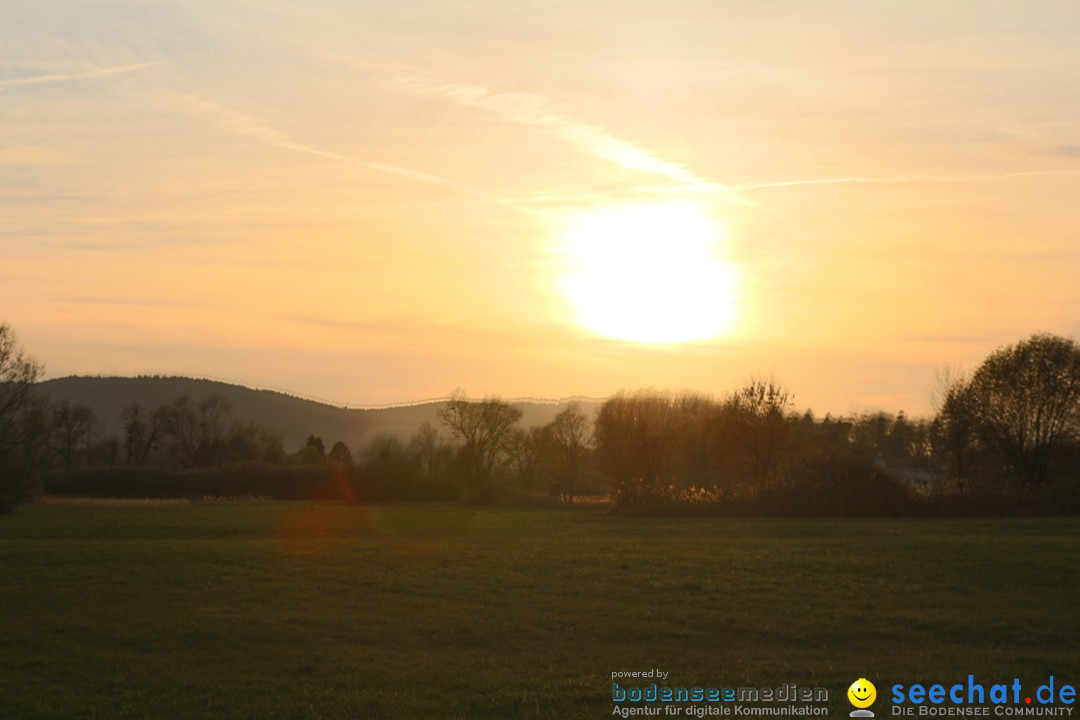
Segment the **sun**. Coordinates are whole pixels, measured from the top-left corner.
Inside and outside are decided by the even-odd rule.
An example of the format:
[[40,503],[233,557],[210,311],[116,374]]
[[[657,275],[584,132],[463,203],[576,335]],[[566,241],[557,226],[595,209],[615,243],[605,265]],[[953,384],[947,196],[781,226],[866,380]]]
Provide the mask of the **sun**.
[[560,286],[583,328],[604,337],[643,343],[673,343],[698,341],[728,335],[736,318],[736,269],[719,256],[720,228],[702,205],[687,202],[603,208],[571,215],[566,219],[563,237],[568,264]]

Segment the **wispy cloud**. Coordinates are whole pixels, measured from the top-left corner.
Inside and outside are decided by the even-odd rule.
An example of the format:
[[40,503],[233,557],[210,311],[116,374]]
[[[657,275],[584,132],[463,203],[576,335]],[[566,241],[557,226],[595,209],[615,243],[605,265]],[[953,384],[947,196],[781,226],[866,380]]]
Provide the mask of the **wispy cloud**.
[[440,176],[395,165],[356,158],[299,142],[282,132],[270,126],[255,116],[228,108],[195,95],[176,95],[171,97],[176,105],[187,112],[211,118],[220,129],[251,139],[265,145],[295,152],[308,154],[386,174],[431,185],[441,186],[486,202],[497,204],[535,217],[547,217],[543,213],[506,200],[481,189]]
[[918,343],[943,344],[971,344],[982,345],[994,343],[997,339],[989,335],[983,335],[965,334],[957,333],[953,334],[947,333],[928,333],[924,334],[914,334],[903,337],[906,341]]
[[618,137],[601,127],[557,111],[552,100],[544,95],[518,92],[495,93],[482,86],[466,84],[438,84],[408,73],[394,72],[389,78],[395,85],[416,93],[445,98],[463,106],[479,108],[495,113],[511,122],[537,127],[545,130],[592,156],[638,172],[662,176],[697,189],[726,192],[726,186],[700,178],[684,165],[666,160],[631,142]]
[[432,82],[414,71],[383,63],[374,63],[344,56],[319,54],[315,57],[339,63],[357,66],[376,71],[383,79],[400,88],[416,94],[444,98],[462,106],[482,109],[496,114],[510,122],[539,128],[572,145],[587,154],[621,167],[674,180],[687,189],[708,191],[731,194],[726,186],[700,177],[684,165],[664,159],[637,144],[619,137],[600,126],[583,121],[556,109],[555,101],[544,95],[526,92],[493,92],[481,85]]
[[1065,143],[1039,148],[1038,151],[1042,154],[1054,155],[1059,157],[1074,158],[1080,158],[1080,144],[1070,143]]
[[59,165],[73,163],[79,161],[76,157],[67,153],[36,146],[16,144],[0,144],[0,165]]
[[280,319],[301,324],[327,328],[334,330],[365,331],[388,333],[405,333],[411,330],[402,323],[396,324],[388,323],[343,321],[305,316],[291,315],[279,316]]
[[[591,155],[626,168],[675,180],[680,186],[651,189],[656,192],[695,190],[720,194],[733,201],[748,204],[739,194],[746,192],[765,189],[822,185],[967,183],[994,182],[1026,177],[1080,174],[1077,170],[1036,170],[994,174],[864,176],[846,176],[735,184],[712,181],[699,177],[684,165],[668,161],[595,125],[583,122],[555,110],[553,102],[545,96],[531,93],[494,93],[481,86],[464,84],[440,84],[431,82],[408,72],[397,70],[388,74],[392,83],[413,92],[446,98],[464,106],[486,109],[510,121],[543,128]],[[1077,146],[1066,145],[1055,148],[1056,154],[1071,156],[1080,152]]]
[[217,307],[209,302],[198,302],[185,299],[168,299],[144,297],[127,297],[96,295],[57,295],[57,296],[42,298],[47,302],[59,304],[119,306],[177,308]]
[[165,61],[152,62],[102,68],[96,68],[79,72],[51,73],[19,78],[0,79],[0,91],[21,87],[43,84],[109,77],[139,70],[159,65]]
[[[496,93],[480,85],[432,82],[411,69],[399,66],[368,62],[336,55],[317,55],[321,58],[375,70],[396,86],[418,94],[445,98],[463,106],[485,109],[513,122],[544,129],[590,155],[629,169],[674,180],[679,185],[637,189],[660,193],[694,191],[718,194],[735,203],[753,205],[741,194],[758,190],[806,186],[866,184],[870,185],[998,182],[1028,177],[1080,175],[1080,170],[1035,170],[993,174],[967,174],[945,175],[913,174],[886,176],[848,176],[783,180],[737,184],[713,181],[700,177],[684,165],[666,160],[633,143],[616,136],[600,126],[588,123],[556,110],[553,100],[541,94],[516,92]],[[1069,157],[1080,156],[1080,145],[1065,144],[1053,147],[1053,154]]]
[[1071,176],[1080,175],[1080,170],[1032,170],[1007,173],[989,174],[925,175],[865,176],[848,176],[760,182],[739,184],[731,186],[734,191],[741,192],[765,189],[821,185],[870,184],[886,185],[891,184],[977,183],[984,182],[996,182],[1027,177],[1050,176]]

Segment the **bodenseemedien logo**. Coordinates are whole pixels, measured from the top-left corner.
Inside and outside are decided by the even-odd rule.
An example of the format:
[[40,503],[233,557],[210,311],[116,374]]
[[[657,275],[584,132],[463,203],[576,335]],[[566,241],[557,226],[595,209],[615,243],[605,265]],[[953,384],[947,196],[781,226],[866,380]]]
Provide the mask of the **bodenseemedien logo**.
[[[713,717],[730,719],[791,717],[796,718],[822,718],[829,715],[829,691],[823,687],[801,686],[793,682],[784,682],[777,686],[733,686],[720,684],[668,685],[669,672],[656,668],[644,670],[616,670],[611,673],[611,715],[624,718],[641,716],[654,717],[700,718]],[[651,681],[644,685],[624,685],[627,678],[641,678]]]
[[847,694],[849,701],[856,709],[850,713],[850,717],[866,718],[870,718],[874,717],[874,713],[867,709],[876,700],[876,688],[870,681],[865,678],[860,678],[849,686]]

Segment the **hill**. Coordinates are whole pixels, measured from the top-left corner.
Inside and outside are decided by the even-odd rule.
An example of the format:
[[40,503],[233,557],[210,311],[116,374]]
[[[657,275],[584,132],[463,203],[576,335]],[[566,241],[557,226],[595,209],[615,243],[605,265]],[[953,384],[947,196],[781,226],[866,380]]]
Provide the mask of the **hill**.
[[[246,422],[254,422],[280,435],[288,451],[299,449],[311,434],[322,437],[327,447],[340,439],[356,452],[381,433],[408,439],[422,423],[428,422],[446,434],[436,414],[443,402],[429,402],[384,408],[358,409],[339,407],[270,390],[259,390],[222,382],[181,377],[85,377],[74,376],[43,381],[39,386],[55,402],[67,401],[91,407],[102,423],[106,434],[119,436],[121,432],[121,415],[123,408],[135,402],[151,409],[186,394],[194,403],[218,394],[229,403],[231,419]],[[522,427],[529,427],[549,423],[570,402],[514,401],[515,405],[523,410]],[[595,401],[580,401],[581,409],[591,416],[599,403]]]

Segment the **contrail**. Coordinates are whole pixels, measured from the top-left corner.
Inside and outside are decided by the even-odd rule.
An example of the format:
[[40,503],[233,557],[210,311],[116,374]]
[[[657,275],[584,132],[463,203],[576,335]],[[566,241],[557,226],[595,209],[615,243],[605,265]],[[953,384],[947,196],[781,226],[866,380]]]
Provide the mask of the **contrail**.
[[462,84],[436,84],[415,76],[399,72],[391,75],[389,80],[394,84],[417,93],[443,97],[464,106],[485,109],[513,122],[542,128],[592,156],[635,171],[667,177],[691,188],[725,192],[726,186],[700,178],[684,165],[665,160],[643,148],[616,136],[599,126],[581,121],[553,109],[551,99],[543,95],[531,93],[494,93],[481,86]]
[[631,170],[661,176],[678,182],[686,190],[698,190],[733,195],[726,185],[702,179],[684,165],[666,160],[631,142],[616,136],[600,126],[582,121],[554,109],[553,100],[545,95],[525,92],[492,92],[484,86],[456,83],[442,84],[429,81],[412,70],[401,69],[402,66],[373,63],[342,56],[321,54],[315,56],[334,62],[358,66],[376,71],[391,84],[414,93],[447,99],[463,106],[483,109],[494,113],[511,122],[543,129],[589,155]]
[[268,146],[318,156],[338,162],[350,164],[385,174],[448,188],[486,202],[496,204],[535,217],[548,219],[548,214],[509,201],[472,186],[432,174],[394,165],[360,159],[297,142],[287,135],[265,124],[254,116],[228,108],[195,95],[174,95],[174,102],[187,112],[212,117],[219,128],[248,138]]
[[[417,93],[446,98],[464,106],[482,108],[498,114],[511,122],[542,127],[589,154],[627,168],[668,178],[678,182],[679,186],[651,189],[655,192],[680,192],[691,191],[715,193],[736,204],[754,205],[740,196],[741,192],[778,188],[820,185],[869,184],[972,183],[999,181],[1032,176],[1080,175],[1080,170],[1037,170],[995,174],[938,175],[850,176],[737,184],[709,181],[698,176],[685,166],[664,160],[636,145],[613,135],[601,127],[583,122],[553,110],[551,98],[533,93],[494,93],[481,86],[465,84],[440,84],[429,81],[412,72],[395,68],[386,76],[393,84]],[[389,66],[362,62],[339,56],[321,56],[337,62],[349,62],[385,71]]]
[[94,69],[86,71],[73,73],[55,73],[19,78],[0,80],[0,90],[5,90],[13,88],[33,85],[107,77],[131,72],[162,64],[164,61],[153,62]]

